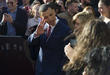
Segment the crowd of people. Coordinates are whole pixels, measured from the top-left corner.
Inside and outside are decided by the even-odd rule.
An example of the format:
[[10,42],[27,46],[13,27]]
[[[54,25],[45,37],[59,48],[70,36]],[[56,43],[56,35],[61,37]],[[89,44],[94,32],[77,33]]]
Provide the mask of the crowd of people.
[[110,70],[110,17],[110,0],[0,0],[0,36],[4,35],[7,36],[22,36],[26,41],[27,39],[30,54],[29,56],[32,60],[32,64],[35,75],[109,75],[110,73],[109,68]]

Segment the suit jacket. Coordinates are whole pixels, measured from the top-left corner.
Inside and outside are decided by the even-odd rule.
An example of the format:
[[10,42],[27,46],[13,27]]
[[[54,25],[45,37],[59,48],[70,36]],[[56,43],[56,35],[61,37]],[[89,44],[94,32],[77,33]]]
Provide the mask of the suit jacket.
[[[19,8],[17,8],[16,19],[14,20],[12,25],[14,26],[16,31],[16,35],[23,36],[25,35],[26,30],[27,26],[28,16],[26,11]],[[7,23],[1,23],[0,26],[0,35],[6,35],[7,31]],[[5,13],[7,13],[6,11]]]
[[47,40],[46,34],[43,34],[38,37],[39,38],[33,39],[33,34],[29,37],[30,49],[33,50],[33,49],[36,50],[38,56],[39,48],[41,45],[43,52],[43,57],[42,64],[37,58],[36,65],[36,70],[35,68],[36,75],[39,75],[39,72],[42,72],[42,75],[64,75],[64,72],[62,71],[62,67],[66,61],[67,60],[67,56],[66,58],[64,51],[64,46],[70,41],[64,41],[64,38],[71,33],[71,30],[68,26],[66,20],[59,18],[59,21],[56,25],[53,31],[48,39]]

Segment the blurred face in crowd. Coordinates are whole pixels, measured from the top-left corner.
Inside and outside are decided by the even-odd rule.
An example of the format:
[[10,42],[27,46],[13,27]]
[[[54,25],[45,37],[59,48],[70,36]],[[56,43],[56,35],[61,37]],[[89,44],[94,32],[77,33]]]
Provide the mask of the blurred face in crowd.
[[40,6],[41,5],[37,4],[33,6],[32,9],[32,11],[35,18],[36,16],[36,18],[40,17],[40,16],[38,11]]
[[10,11],[14,11],[16,9],[17,5],[17,1],[15,0],[6,0],[7,6]]
[[76,30],[80,25],[80,20],[78,18],[75,20],[74,27]]
[[53,0],[43,0],[44,3],[53,2]]
[[49,23],[48,24],[53,26],[56,25],[56,14],[54,9],[49,8],[44,12],[40,12],[40,17],[45,20],[45,22]]
[[22,0],[24,6],[29,4],[30,0]]
[[57,0],[56,3],[61,6],[61,10],[64,11],[65,11],[65,9],[64,4],[62,0]]
[[72,4],[68,6],[68,11],[70,14],[72,16],[78,12],[79,8],[78,7],[78,3],[72,3]]
[[61,6],[64,7],[63,2],[62,0],[57,0],[56,3]]
[[98,11],[100,12],[101,16],[104,16],[110,18],[110,6],[107,6],[103,4],[103,3],[99,1],[98,6]]

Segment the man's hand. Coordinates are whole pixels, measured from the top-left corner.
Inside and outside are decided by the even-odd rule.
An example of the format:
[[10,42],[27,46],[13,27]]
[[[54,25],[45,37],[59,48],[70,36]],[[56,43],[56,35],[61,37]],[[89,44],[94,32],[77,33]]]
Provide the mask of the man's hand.
[[12,16],[6,13],[4,13],[2,19],[3,24],[5,22],[13,23],[13,21]]
[[4,13],[1,21],[3,23],[7,22],[7,18],[6,13]]
[[11,15],[7,14],[7,22],[12,23],[13,23],[13,19]]
[[46,22],[43,20],[45,19],[43,19],[38,26],[35,32],[35,36],[39,36],[45,32],[44,27],[44,26]]

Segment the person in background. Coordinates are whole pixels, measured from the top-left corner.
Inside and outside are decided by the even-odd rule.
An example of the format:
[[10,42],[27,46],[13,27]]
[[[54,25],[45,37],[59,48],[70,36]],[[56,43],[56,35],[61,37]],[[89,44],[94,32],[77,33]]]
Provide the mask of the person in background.
[[31,11],[30,0],[22,0],[22,5],[18,7],[25,10],[26,10],[28,15],[30,16],[29,12]]
[[65,3],[61,0],[56,0],[56,3],[61,6],[61,12],[64,12],[66,10],[64,4]]
[[[98,10],[99,10],[101,16],[99,18],[103,20],[105,23],[109,23],[110,21],[110,0],[99,0],[98,6]],[[109,26],[110,28],[110,24],[108,24]]]
[[7,9],[6,1],[4,0],[0,0],[0,20],[1,22],[3,11],[4,13]]
[[78,13],[73,16],[73,21],[72,19],[75,29],[74,27],[74,32],[70,34],[70,35],[65,38],[68,39],[66,38],[71,38],[71,39],[69,44],[65,46],[65,53],[70,60],[71,58],[72,53],[73,55],[73,50],[75,46],[77,43],[77,38],[81,33],[86,23],[90,21],[95,18],[93,14],[85,12],[80,12]]
[[27,27],[27,23],[28,17],[26,11],[19,8],[17,8],[17,0],[6,0],[7,6],[8,7],[7,12],[3,13],[3,15],[2,19],[0,23],[0,33],[1,35],[14,36],[25,36],[26,29]]
[[39,0],[34,0],[32,4],[30,5],[32,6],[36,4],[42,5],[41,4]]
[[77,43],[73,50],[72,54],[73,53],[72,55],[71,53],[71,58],[69,63],[64,66],[65,70],[67,70],[67,72],[68,74],[66,75],[82,75],[82,73],[84,69],[87,65],[87,63],[85,61],[85,57],[88,53],[89,52],[94,48],[96,48],[104,46],[110,45],[110,39],[109,41],[110,37],[110,31],[106,23],[101,20],[97,19],[94,19],[90,21],[91,22],[86,23],[83,29],[81,34],[77,37]]
[[68,24],[72,31],[74,31],[74,26],[72,22],[72,18],[77,12],[78,14],[78,9],[79,11],[78,6],[78,1],[74,0],[75,1],[70,0],[72,1],[67,1],[66,4],[66,11],[62,13],[60,13],[59,12],[58,17],[65,18],[63,19],[67,20]]
[[[40,23],[37,27],[36,31],[31,35],[30,36],[28,40],[29,42],[29,46],[30,50],[36,50],[37,52],[37,56],[38,56],[40,48],[39,50],[40,46],[42,49],[42,59],[40,59],[37,57],[35,67],[35,75],[65,75],[65,73],[62,69],[63,66],[67,60],[67,56],[66,58],[64,51],[64,46],[68,43],[68,39],[67,41],[64,41],[64,38],[71,33],[71,31],[67,24],[67,22],[63,19],[57,17],[56,14],[55,10],[52,6],[51,4],[42,4],[39,9],[39,13],[41,18],[42,19]],[[44,29],[45,23],[48,23],[49,25],[50,26],[46,29]]]
[[91,0],[79,0],[80,4],[79,5],[79,11],[82,11],[85,7],[86,6],[91,6]]
[[41,19],[38,11],[40,6],[39,4],[36,4],[32,6],[32,9],[31,13],[33,16],[33,18],[30,18],[28,19],[27,28],[25,35],[28,36],[33,33],[36,29],[37,25],[40,23]]

